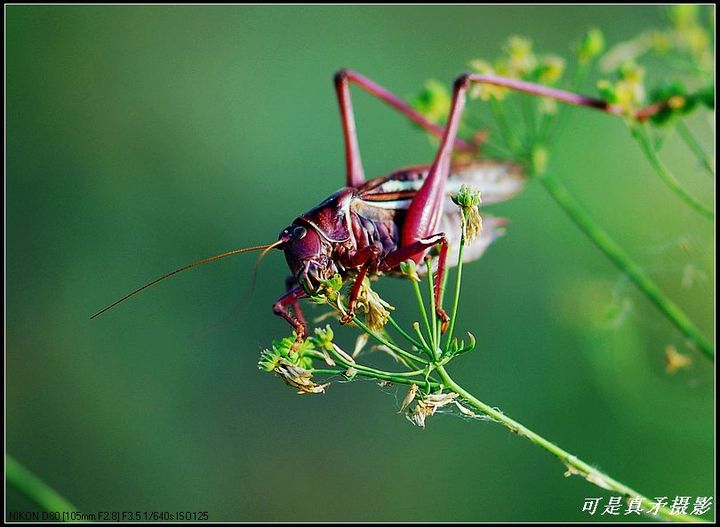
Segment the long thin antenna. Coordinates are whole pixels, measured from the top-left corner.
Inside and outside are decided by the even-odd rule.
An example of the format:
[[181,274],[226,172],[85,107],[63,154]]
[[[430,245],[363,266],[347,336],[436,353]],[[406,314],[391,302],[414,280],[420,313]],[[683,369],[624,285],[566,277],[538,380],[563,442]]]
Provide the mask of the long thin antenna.
[[154,285],[159,282],[179,273],[192,268],[221,259],[230,256],[247,252],[263,249],[267,250],[276,246],[285,240],[280,240],[272,244],[263,245],[233,250],[213,256],[191,263],[164,275],[138,288],[91,316],[90,318],[93,319],[104,313],[114,307],[138,293]]
[[285,239],[281,239],[275,243],[270,245],[259,255],[253,268],[250,291],[250,296],[254,292],[257,279],[258,269],[262,261],[267,254],[273,249],[277,246],[285,242]]

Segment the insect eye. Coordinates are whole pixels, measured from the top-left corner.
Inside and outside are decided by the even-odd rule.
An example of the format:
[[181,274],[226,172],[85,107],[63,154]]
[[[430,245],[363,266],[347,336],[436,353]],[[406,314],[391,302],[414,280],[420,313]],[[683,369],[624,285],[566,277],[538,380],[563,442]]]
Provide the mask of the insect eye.
[[296,226],[292,231],[292,235],[293,239],[301,239],[305,237],[307,233],[307,231],[305,227],[300,226]]

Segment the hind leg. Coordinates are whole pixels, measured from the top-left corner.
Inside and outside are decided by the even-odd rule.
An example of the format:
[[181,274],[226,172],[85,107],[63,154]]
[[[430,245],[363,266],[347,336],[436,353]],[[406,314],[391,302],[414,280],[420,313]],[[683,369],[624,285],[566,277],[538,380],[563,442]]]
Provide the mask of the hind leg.
[[[356,188],[363,184],[365,180],[357,137],[355,121],[350,92],[350,82],[386,103],[414,122],[438,137],[443,137],[443,128],[431,122],[405,102],[384,88],[365,77],[351,70],[343,69],[336,73],[334,80],[340,107],[345,146],[346,163],[347,167],[346,185]],[[457,149],[476,153],[477,146],[456,138],[454,142]]]

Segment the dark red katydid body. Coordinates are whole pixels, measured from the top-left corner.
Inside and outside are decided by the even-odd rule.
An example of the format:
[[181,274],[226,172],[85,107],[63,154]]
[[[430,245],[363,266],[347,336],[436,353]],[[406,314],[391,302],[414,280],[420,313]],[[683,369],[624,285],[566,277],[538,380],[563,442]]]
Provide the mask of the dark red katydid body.
[[[297,301],[317,290],[321,280],[327,279],[338,273],[345,278],[352,277],[355,281],[351,291],[348,308],[351,313],[355,306],[360,286],[364,277],[380,274],[399,275],[399,263],[409,259],[419,262],[428,250],[441,243],[438,272],[442,272],[448,245],[456,248],[460,237],[461,218],[459,209],[447,198],[442,201],[439,220],[440,232],[403,247],[402,231],[411,205],[429,172],[429,166],[419,166],[399,170],[388,176],[370,180],[357,188],[346,187],[333,194],[316,207],[298,217],[292,224],[281,232],[278,247],[283,250],[292,274],[288,282],[291,288],[275,305],[275,312],[290,322],[300,337],[305,334],[304,322]],[[507,199],[521,190],[524,183],[519,167],[510,163],[483,161],[454,166],[449,178],[449,191],[456,192],[462,183],[484,189],[486,203]],[[482,237],[465,254],[465,261],[476,259],[500,233],[505,220],[487,217]],[[294,307],[295,317],[286,308],[290,305]]]
[[[292,324],[300,341],[307,333],[297,301],[314,292],[320,281],[338,272],[346,276],[353,274],[355,278],[348,302],[349,315],[342,320],[348,322],[353,312],[363,279],[368,275],[397,271],[399,264],[409,258],[418,263],[433,246],[440,245],[434,295],[438,314],[443,321],[448,320],[440,304],[440,291],[448,253],[448,229],[459,230],[459,220],[440,229],[443,216],[451,210],[445,206],[448,182],[451,175],[453,150],[473,151],[477,145],[470,145],[456,137],[465,103],[467,90],[471,82],[500,85],[511,89],[553,98],[569,104],[582,105],[613,112],[614,108],[604,102],[529,83],[487,75],[465,74],[456,79],[447,124],[444,128],[432,123],[390,92],[366,78],[350,70],[342,70],[335,75],[335,85],[340,107],[346,154],[346,187],[331,196],[317,207],[300,216],[280,235],[277,247],[283,250],[296,282],[294,286],[274,304],[274,312]],[[380,178],[366,182],[361,161],[349,88],[351,82],[379,98],[442,140],[431,166],[399,171],[386,178]],[[521,182],[517,170],[506,169],[517,176],[514,181]],[[296,315],[288,312],[291,305]],[[475,185],[483,192],[483,185]]]

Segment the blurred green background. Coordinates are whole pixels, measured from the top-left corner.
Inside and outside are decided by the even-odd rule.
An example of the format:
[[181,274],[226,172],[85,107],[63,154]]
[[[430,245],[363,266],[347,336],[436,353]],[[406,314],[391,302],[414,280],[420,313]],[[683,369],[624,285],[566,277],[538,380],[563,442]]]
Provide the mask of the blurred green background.
[[[256,367],[259,352],[289,329],[270,309],[283,290],[287,269],[281,254],[271,254],[261,268],[256,293],[248,297],[254,255],[234,257],[179,276],[91,322],[89,315],[146,280],[191,261],[229,249],[273,241],[284,225],[344,184],[343,146],[331,75],[341,67],[353,68],[407,98],[432,77],[449,84],[473,57],[495,58],[509,35],[532,37],[537,50],[565,54],[588,27],[599,26],[612,44],[664,22],[658,7],[242,7],[94,7],[8,6],[7,13],[6,449],[84,511],[207,511],[214,521],[347,520],[591,520],[581,509],[585,497],[611,495],[577,477],[563,478],[564,467],[548,454],[497,425],[440,415],[421,431],[396,412],[405,391],[381,390],[371,382],[332,385],[324,396],[300,396]],[[648,496],[713,496],[714,379],[711,363],[687,347],[682,336],[567,219],[535,181],[519,197],[492,209],[512,221],[509,231],[481,260],[466,267],[460,327],[478,336],[478,350],[453,363],[452,373],[475,395]],[[550,167],[712,339],[713,335],[714,236],[710,223],[682,204],[656,177],[620,119],[578,109],[556,146]],[[426,136],[365,93],[353,91],[366,172],[375,177],[405,164],[429,162],[434,152]],[[710,204],[714,182],[700,172],[685,147],[673,135],[662,155],[693,193]],[[694,359],[691,368],[667,375],[662,353],[669,343]],[[402,283],[385,279],[378,288],[400,310],[414,305]],[[710,115],[703,110],[691,122],[708,152],[714,139]],[[27,499],[8,487],[7,510],[37,510]],[[694,273],[694,283],[681,285],[686,273]]]

